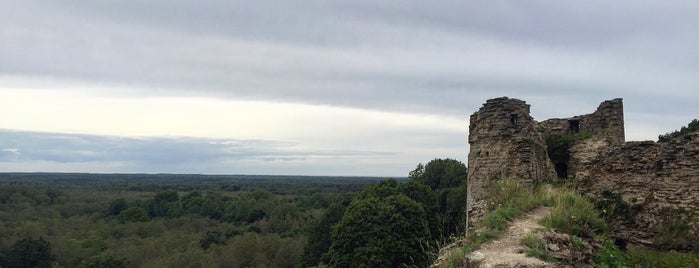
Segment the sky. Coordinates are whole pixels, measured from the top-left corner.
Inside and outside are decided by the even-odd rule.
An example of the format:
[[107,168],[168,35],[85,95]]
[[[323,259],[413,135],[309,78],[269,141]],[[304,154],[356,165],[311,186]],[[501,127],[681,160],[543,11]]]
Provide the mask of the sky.
[[659,134],[675,130],[699,116],[699,4],[695,1],[338,1],[316,0],[272,1],[167,0],[119,1],[18,1],[0,0],[0,171],[55,172],[247,174],[375,176],[406,176],[416,165],[437,158],[452,158],[466,163],[468,151],[468,117],[488,99],[505,96],[526,100],[536,121],[592,113],[603,100],[623,97],[627,140],[655,140]]

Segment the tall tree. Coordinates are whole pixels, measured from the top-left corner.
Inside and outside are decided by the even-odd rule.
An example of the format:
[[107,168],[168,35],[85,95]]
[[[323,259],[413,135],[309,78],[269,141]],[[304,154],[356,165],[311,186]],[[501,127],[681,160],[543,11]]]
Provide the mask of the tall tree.
[[438,211],[441,217],[443,234],[445,236],[462,231],[465,223],[467,192],[467,175],[468,171],[465,165],[461,162],[457,160],[446,158],[448,159],[436,159],[432,160],[425,165],[419,164],[414,170],[409,173],[410,180],[418,182],[427,186],[434,190],[438,201]]

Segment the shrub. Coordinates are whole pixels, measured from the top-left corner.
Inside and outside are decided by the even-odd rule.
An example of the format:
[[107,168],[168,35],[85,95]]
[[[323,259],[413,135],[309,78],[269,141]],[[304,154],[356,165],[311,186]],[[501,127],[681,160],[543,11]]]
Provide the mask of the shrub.
[[612,268],[635,267],[627,259],[624,253],[609,240],[605,240],[603,246],[599,251],[594,257],[595,266],[602,268]]

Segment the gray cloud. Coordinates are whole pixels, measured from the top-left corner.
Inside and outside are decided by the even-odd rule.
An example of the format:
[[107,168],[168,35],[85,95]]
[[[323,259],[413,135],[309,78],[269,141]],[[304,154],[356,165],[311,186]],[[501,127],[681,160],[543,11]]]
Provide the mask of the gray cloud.
[[35,79],[48,78],[92,85],[108,85],[139,89],[125,93],[137,96],[161,95],[225,97],[243,99],[266,99],[378,109],[460,115],[477,107],[484,99],[504,95],[529,97],[546,96],[551,105],[583,101],[589,106],[599,102],[599,91],[605,97],[637,97],[648,112],[659,112],[669,105],[687,98],[697,98],[699,55],[693,52],[699,40],[699,5],[692,2],[624,2],[588,1],[579,3],[534,1],[507,1],[489,4],[459,1],[422,2],[418,1],[181,1],[9,1],[0,12],[0,48],[1,74]]
[[[298,161],[293,164],[305,169],[308,175],[319,172],[327,174],[341,174],[346,170],[322,170],[312,167],[312,160],[305,164],[302,160],[321,158],[331,158],[337,161],[357,159],[382,159],[394,157],[397,153],[353,150],[304,150],[294,149],[295,143],[263,140],[210,139],[204,138],[169,137],[128,138],[124,137],[0,130],[0,166],[19,163],[34,163],[34,171],[48,171],[62,164],[68,166],[83,163],[120,163],[109,172],[154,172],[266,174],[280,172],[272,169],[265,172],[260,168],[269,165],[276,165],[280,162]],[[88,165],[82,169],[72,170],[80,172],[91,172]],[[42,163],[52,163],[46,167],[41,167]]]
[[[603,99],[624,97],[628,136],[648,138],[682,126],[699,114],[699,53],[695,52],[699,39],[699,6],[695,1],[586,1],[582,2],[520,1],[501,1],[486,4],[472,1],[327,1],[315,0],[281,1],[158,0],[138,1],[0,1],[0,87],[36,87],[54,89],[81,87],[107,94],[139,98],[156,96],[203,97],[291,102],[430,114],[465,118],[491,97],[508,96],[523,99],[532,105],[532,113],[538,120],[592,112]],[[105,137],[39,135],[36,145],[24,141],[21,146],[1,144],[2,149],[19,149],[20,155],[7,150],[0,151],[0,160],[37,159],[59,162],[111,160],[163,168],[177,164],[197,161],[236,164],[259,160],[290,165],[275,170],[294,172],[304,168],[295,166],[297,160],[377,155],[368,151],[286,152],[285,145],[267,142],[238,141],[237,145],[209,144],[210,140],[184,139],[128,139]],[[454,138],[465,147],[464,136],[418,133],[427,137]],[[347,167],[341,161],[325,164],[336,171]],[[266,166],[256,165],[256,172],[264,173]],[[72,146],[54,147],[63,142]],[[30,148],[54,148],[48,151]]]

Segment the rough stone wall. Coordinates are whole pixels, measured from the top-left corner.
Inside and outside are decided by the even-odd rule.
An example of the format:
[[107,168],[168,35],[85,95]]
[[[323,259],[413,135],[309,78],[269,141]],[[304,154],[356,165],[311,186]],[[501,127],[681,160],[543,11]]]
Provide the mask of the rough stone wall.
[[568,173],[571,177],[575,177],[597,154],[609,146],[616,146],[624,144],[625,138],[623,107],[623,102],[621,98],[608,100],[601,103],[595,112],[589,114],[560,119],[560,118],[545,120],[539,124],[539,128],[544,138],[553,135],[575,134],[578,133],[587,137],[573,143],[570,150],[570,159],[567,164]]
[[[621,217],[613,222],[612,233],[631,242],[652,245],[655,236],[660,232],[668,229],[668,220],[673,221],[677,211],[699,212],[699,133],[693,133],[667,143],[643,142],[629,142],[621,146],[607,148],[581,169],[576,178],[579,183],[579,190],[589,195],[595,200],[599,200],[603,190],[618,193],[634,210],[628,219]],[[698,227],[696,221],[692,227],[695,235]]]
[[516,178],[522,180],[525,184],[529,184],[535,179],[551,178],[555,174],[552,166],[547,156],[545,143],[540,133],[536,122],[530,115],[530,106],[523,101],[505,97],[488,100],[477,112],[470,116],[469,137],[470,151],[468,159],[469,222],[478,221],[485,207],[483,201],[487,188],[493,181],[505,178]]
[[617,193],[628,206],[623,214],[613,216],[612,234],[632,242],[650,245],[657,244],[657,237],[681,217],[678,213],[688,213],[697,216],[687,229],[687,235],[697,236],[689,240],[690,246],[699,248],[699,132],[689,134],[666,143],[644,142],[625,142],[624,129],[623,104],[621,99],[603,101],[594,113],[561,119],[551,119],[538,123],[530,115],[530,106],[523,101],[504,97],[489,100],[470,117],[469,136],[470,151],[468,159],[468,205],[469,223],[478,222],[487,208],[485,200],[489,185],[494,181],[506,178],[521,180],[526,185],[536,179],[555,178],[554,165],[548,155],[545,140],[546,136],[578,133],[584,137],[573,142],[569,150],[568,172],[578,183],[579,191],[588,195],[595,201],[601,200],[603,191]]
[[[598,107],[594,113],[576,116],[569,118],[558,118],[546,120],[540,123],[540,130],[544,136],[555,134],[566,134],[575,132],[589,134],[593,139],[604,140],[611,145],[622,145],[625,141],[624,119],[623,108],[623,101],[620,97],[615,99],[604,101]],[[574,124],[578,127],[573,127]]]

